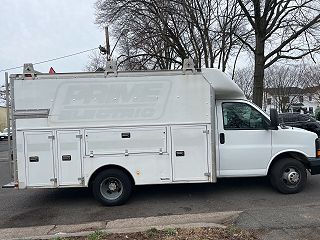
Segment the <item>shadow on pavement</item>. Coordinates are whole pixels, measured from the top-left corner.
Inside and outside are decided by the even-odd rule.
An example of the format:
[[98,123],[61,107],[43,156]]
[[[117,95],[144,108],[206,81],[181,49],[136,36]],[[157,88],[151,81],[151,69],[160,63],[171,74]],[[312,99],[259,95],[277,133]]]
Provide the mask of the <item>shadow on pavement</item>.
[[[145,201],[150,201],[162,199],[163,200],[169,199],[173,197],[176,198],[183,197],[186,195],[191,195],[196,198],[203,198],[203,195],[212,195],[212,197],[219,195],[237,191],[237,193],[257,190],[270,191],[271,187],[267,178],[259,177],[261,178],[243,178],[221,179],[216,183],[179,184],[152,185],[136,186],[132,195],[130,202],[134,202],[142,200]],[[93,199],[91,189],[85,188],[67,188],[61,189],[47,190],[46,201],[52,200],[62,202],[85,201],[89,199]]]

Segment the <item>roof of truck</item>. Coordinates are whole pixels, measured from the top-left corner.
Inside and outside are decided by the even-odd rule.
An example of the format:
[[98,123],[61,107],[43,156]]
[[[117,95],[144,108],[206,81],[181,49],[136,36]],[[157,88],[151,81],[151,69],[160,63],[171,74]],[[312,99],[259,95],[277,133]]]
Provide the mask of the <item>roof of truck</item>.
[[[246,98],[243,92],[239,87],[232,79],[219,69],[209,68],[205,68],[201,69],[194,70],[192,74],[202,75],[212,87],[213,87],[216,99],[244,99]],[[11,74],[9,78],[20,79],[31,79],[35,78],[38,79],[42,79],[73,78],[98,78],[105,77],[105,72],[82,72],[58,73],[52,74],[36,72],[35,70],[31,78],[24,74]],[[116,72],[116,75],[120,77],[125,76],[142,76],[159,75],[163,76],[182,75],[186,73],[182,70],[161,70],[157,71],[122,71]]]
[[224,99],[245,99],[245,96],[243,92],[237,84],[229,77],[223,72],[221,70],[215,69],[202,69],[201,71],[203,75],[206,79],[213,87],[215,91],[215,98],[223,100]]

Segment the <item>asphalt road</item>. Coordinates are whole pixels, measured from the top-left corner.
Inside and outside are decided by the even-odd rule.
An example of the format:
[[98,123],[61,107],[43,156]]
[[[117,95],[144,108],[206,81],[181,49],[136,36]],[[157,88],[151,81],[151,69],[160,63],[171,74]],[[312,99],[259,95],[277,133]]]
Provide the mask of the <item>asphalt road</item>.
[[[45,189],[29,190],[0,189],[0,228],[58,224],[73,224],[97,221],[105,221],[123,218],[154,216],[176,214],[239,210],[244,211],[238,221],[238,225],[245,227],[268,227],[272,228],[283,227],[320,226],[320,176],[310,176],[306,189],[302,193],[291,195],[284,195],[274,191],[266,178],[260,178],[224,179],[215,184],[199,184],[177,185],[149,186],[137,187],[132,197],[126,205],[115,207],[104,207],[94,200],[90,192],[86,189],[59,189],[49,190]],[[5,142],[0,142],[0,182],[1,186],[9,181],[8,165],[6,161],[6,153],[1,151],[6,148]]]

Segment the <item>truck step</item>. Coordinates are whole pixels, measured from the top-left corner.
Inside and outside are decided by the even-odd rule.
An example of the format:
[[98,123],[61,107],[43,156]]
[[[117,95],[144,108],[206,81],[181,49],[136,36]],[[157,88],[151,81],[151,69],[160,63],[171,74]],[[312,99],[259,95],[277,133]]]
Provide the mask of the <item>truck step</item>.
[[2,188],[13,188],[17,187],[17,183],[13,182],[10,182],[10,183],[3,185]]

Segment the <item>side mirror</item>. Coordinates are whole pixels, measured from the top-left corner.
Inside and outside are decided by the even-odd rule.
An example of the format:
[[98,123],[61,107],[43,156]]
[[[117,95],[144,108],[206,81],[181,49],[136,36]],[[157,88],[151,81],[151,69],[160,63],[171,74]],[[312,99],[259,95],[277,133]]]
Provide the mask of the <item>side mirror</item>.
[[270,128],[274,130],[278,130],[279,123],[279,119],[277,110],[275,109],[270,109],[270,122],[271,120]]

